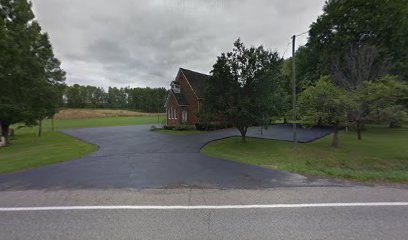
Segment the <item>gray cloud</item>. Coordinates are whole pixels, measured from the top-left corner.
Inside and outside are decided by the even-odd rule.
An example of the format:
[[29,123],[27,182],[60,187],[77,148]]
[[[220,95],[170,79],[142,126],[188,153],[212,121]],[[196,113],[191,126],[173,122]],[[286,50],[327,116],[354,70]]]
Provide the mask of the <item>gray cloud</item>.
[[[109,1],[93,0],[34,0],[33,5],[36,16],[45,31],[49,32],[57,57],[61,60],[66,71],[68,84],[87,84],[99,86],[166,87],[174,77],[179,67],[183,67],[208,73],[220,53],[231,50],[233,42],[239,37],[248,45],[263,45],[267,48],[278,51],[282,55],[289,56],[290,50],[288,44],[291,34],[305,32],[321,12],[324,0],[297,1],[293,0],[206,0],[146,0],[142,1],[122,0]],[[307,36],[299,37],[298,45],[305,43]]]

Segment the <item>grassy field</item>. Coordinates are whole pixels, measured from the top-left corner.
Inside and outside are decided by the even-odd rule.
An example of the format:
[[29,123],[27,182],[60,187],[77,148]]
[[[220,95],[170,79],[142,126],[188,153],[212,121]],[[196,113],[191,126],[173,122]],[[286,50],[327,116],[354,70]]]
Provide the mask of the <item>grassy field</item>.
[[[64,129],[79,128],[105,127],[110,126],[121,126],[143,124],[156,124],[161,123],[165,116],[161,115],[158,120],[158,116],[148,116],[126,117],[111,117],[95,118],[73,119],[54,120],[55,129],[60,130]],[[51,120],[46,120],[43,124],[44,128],[51,129]],[[36,126],[33,130],[38,128]]]
[[210,156],[217,157],[268,168],[279,169],[309,175],[327,176],[364,181],[408,182],[408,128],[393,129],[377,126],[370,126],[363,134],[363,141],[358,141],[354,132],[345,133],[340,134],[340,147],[336,149],[330,147],[331,136],[326,137],[312,143],[304,144],[297,144],[295,148],[292,143],[282,141],[255,139],[250,137],[247,144],[242,144],[239,138],[230,138],[213,142],[203,148],[202,152]]
[[[0,173],[4,173],[17,171],[69,160],[88,154],[96,150],[96,146],[92,145],[71,137],[65,135],[59,132],[51,132],[51,121],[48,120],[43,122],[43,137],[37,137],[38,127],[16,129],[16,136],[12,140],[10,145],[0,149]],[[157,116],[140,115],[129,117],[112,117],[94,118],[72,119],[56,119],[54,122],[55,129],[58,130],[73,128],[101,127],[110,126],[119,126],[139,124],[157,124]],[[164,117],[162,114],[158,122],[161,122]],[[17,125],[12,127],[16,128]]]
[[[114,117],[121,117],[142,116],[157,116],[157,114],[155,113],[147,113],[134,111],[113,109],[62,109],[55,115],[55,119],[80,119],[91,118]],[[165,113],[161,113],[160,115],[165,115]]]

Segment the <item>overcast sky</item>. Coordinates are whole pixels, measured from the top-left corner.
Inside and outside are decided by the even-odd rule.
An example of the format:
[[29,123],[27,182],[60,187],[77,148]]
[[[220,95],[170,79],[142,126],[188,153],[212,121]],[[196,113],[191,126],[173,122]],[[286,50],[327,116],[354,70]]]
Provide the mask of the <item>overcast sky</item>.
[[[262,45],[268,49],[275,50],[287,58],[291,52],[289,44],[291,35],[307,31],[309,26],[322,12],[324,0],[174,0],[60,0],[33,0],[34,12],[43,29],[49,33],[56,55],[62,62],[62,66],[67,73],[67,81],[69,85],[76,83],[83,85],[129,87],[167,87],[174,78],[179,67],[209,73],[219,53],[229,51],[238,37],[247,45]],[[298,44],[304,44],[308,35],[298,37]]]

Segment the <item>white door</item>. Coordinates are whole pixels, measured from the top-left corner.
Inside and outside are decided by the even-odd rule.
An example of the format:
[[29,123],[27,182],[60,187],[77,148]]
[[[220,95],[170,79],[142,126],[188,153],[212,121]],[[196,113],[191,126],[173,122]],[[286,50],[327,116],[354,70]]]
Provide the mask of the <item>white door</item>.
[[187,122],[187,111],[182,111],[182,121],[183,123]]

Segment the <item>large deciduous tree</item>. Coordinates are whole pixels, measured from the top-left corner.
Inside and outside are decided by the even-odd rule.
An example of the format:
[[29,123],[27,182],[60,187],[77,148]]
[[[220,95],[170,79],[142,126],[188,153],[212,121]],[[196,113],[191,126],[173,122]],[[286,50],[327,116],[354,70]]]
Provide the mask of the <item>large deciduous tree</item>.
[[266,50],[261,46],[248,48],[238,39],[234,44],[233,52],[222,53],[218,58],[211,71],[212,75],[209,79],[204,102],[204,107],[202,110],[225,123],[229,123],[236,127],[241,133],[242,142],[246,142],[246,135],[248,127],[255,123],[260,122],[265,116],[269,116],[282,108],[278,107],[284,99],[278,97],[282,92],[277,91],[281,86],[281,70],[282,60],[277,53]]
[[61,87],[63,83],[65,73],[61,70],[59,61],[54,57],[50,43],[47,34],[42,32],[39,24],[35,21],[33,13],[31,9],[31,4],[25,0],[0,0],[0,35],[1,33],[0,48],[1,55],[0,66],[1,71],[0,78],[0,119],[2,131],[2,135],[5,136],[7,141],[9,125],[20,122],[30,125],[35,124],[42,119],[55,113],[57,98],[61,97]]
[[333,69],[333,62],[337,64],[347,64],[346,58],[351,49],[357,50],[361,45],[371,46],[377,49],[379,57],[387,59],[389,64],[388,73],[403,76],[408,82],[408,26],[408,5],[406,0],[394,0],[390,1],[378,0],[365,1],[357,0],[334,0],[327,1],[323,9],[323,14],[310,26],[308,42],[304,48],[299,49],[297,58],[299,65],[298,69],[300,74],[299,81],[318,79],[319,75],[326,75],[331,74],[337,69]]
[[338,147],[338,130],[342,123],[346,121],[347,112],[352,105],[348,93],[344,90],[335,86],[329,76],[323,76],[317,81],[315,86],[310,86],[300,94],[298,102],[299,102],[299,112],[302,122],[312,125],[319,124],[330,126],[333,128],[333,134],[332,147]]

